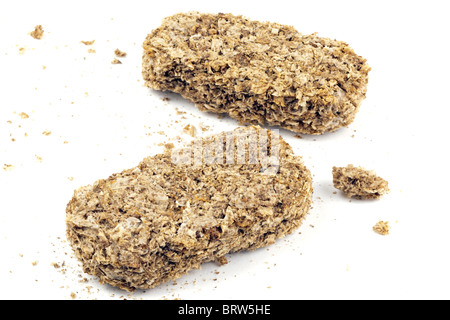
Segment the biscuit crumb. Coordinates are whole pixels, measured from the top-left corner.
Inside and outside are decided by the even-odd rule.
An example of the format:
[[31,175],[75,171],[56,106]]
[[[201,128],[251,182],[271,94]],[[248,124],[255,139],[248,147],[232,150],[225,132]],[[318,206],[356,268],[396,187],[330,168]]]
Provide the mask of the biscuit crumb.
[[113,59],[111,62],[111,64],[122,64],[122,62],[121,61],[117,59]]
[[228,261],[226,257],[225,256],[221,256],[221,257],[216,258],[216,262],[220,265],[224,265],[228,263]]
[[164,145],[165,149],[170,150],[174,148],[174,144],[172,143],[167,143]]
[[196,129],[193,125],[189,124],[187,125],[183,128],[183,132],[190,135],[191,137],[195,137],[196,135]]
[[208,131],[210,128],[210,126],[206,125],[203,124],[203,123],[199,123],[201,124],[199,125],[201,130],[204,132]]
[[53,133],[49,130],[46,130],[42,132],[43,135],[48,136],[52,134]]
[[72,291],[70,295],[71,299],[75,299],[76,298],[76,294],[73,292]]
[[122,51],[118,49],[117,48],[114,52],[117,57],[126,57],[127,53]]
[[91,48],[89,50],[88,48],[88,53],[96,53],[96,50],[95,50]]
[[3,170],[6,171],[12,171],[14,168],[14,166],[10,164],[4,164],[3,166]]
[[36,25],[34,31],[33,31],[29,33],[34,39],[38,39],[38,40],[42,39],[44,32],[44,31],[41,25]]
[[85,45],[90,45],[94,44],[95,40],[90,40],[92,41],[79,41]]
[[381,221],[380,219],[380,221],[376,223],[373,227],[373,230],[379,234],[384,235],[385,235],[389,234],[390,226],[389,226],[387,221]]
[[22,112],[18,115],[22,118],[20,119],[25,119],[29,118],[29,115],[24,112]]

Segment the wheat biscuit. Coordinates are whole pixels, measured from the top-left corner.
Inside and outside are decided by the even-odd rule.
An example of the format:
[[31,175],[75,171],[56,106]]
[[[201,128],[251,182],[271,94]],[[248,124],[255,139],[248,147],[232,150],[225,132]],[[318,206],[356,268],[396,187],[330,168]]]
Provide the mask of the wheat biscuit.
[[317,134],[334,131],[352,122],[366,93],[369,67],[364,59],[358,55],[344,42],[321,37],[315,34],[303,35],[292,27],[275,23],[253,21],[243,17],[230,14],[208,14],[191,12],[177,14],[164,19],[161,26],[151,32],[143,42],[143,76],[146,86],[153,89],[175,92],[194,102],[200,110],[227,114],[241,123],[276,125],[298,133]]
[[[195,139],[184,149],[167,149],[164,153],[146,158],[136,167],[97,181],[93,184],[76,190],[72,199],[67,206],[67,237],[77,256],[82,263],[84,271],[99,278],[102,283],[107,283],[129,291],[151,288],[167,281],[175,279],[206,262],[214,260],[224,263],[226,254],[244,250],[251,250],[272,244],[278,238],[290,233],[299,226],[310,208],[312,200],[312,184],[310,171],[304,166],[301,157],[294,155],[292,149],[279,135],[267,130],[251,126],[201,139]],[[263,158],[264,151],[267,157]]]

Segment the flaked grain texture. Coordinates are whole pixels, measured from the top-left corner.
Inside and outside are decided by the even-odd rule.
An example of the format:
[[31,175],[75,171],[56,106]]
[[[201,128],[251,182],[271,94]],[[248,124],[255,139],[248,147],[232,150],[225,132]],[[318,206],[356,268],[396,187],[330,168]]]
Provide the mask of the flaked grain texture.
[[369,68],[364,59],[358,55],[344,42],[320,37],[315,34],[303,35],[290,26],[274,23],[253,21],[243,17],[230,14],[204,14],[195,12],[177,14],[164,19],[161,26],[150,33],[143,42],[143,78],[149,88],[176,92],[195,103],[200,110],[228,114],[242,123],[277,125],[297,133],[316,134],[333,131],[352,122],[366,93]]
[[[107,283],[129,291],[151,288],[167,281],[175,279],[210,260],[225,261],[225,254],[245,250],[251,250],[272,244],[277,239],[291,232],[299,226],[310,208],[312,197],[312,184],[310,172],[303,164],[301,157],[294,155],[290,146],[272,132],[256,127],[246,127],[207,138],[194,140],[190,146],[180,150],[168,150],[162,154],[146,158],[136,167],[97,181],[93,184],[76,190],[67,207],[67,236],[77,256],[81,261],[85,272],[98,277],[102,283]],[[271,161],[254,161],[259,159],[256,155],[263,149],[248,137],[256,135],[260,137],[264,134],[269,136],[267,147],[268,160],[272,156],[277,157],[278,163]],[[205,150],[214,142],[220,141],[220,146],[209,158],[205,152],[196,160],[199,142]],[[245,144],[244,153],[236,151],[240,142]],[[274,145],[272,137],[278,137],[278,147]]]
[[380,198],[389,191],[388,182],[380,177],[378,177],[374,171],[370,171],[360,167],[356,167],[351,164],[346,167],[333,167],[332,169],[333,181],[334,187],[344,192],[346,196],[350,198],[352,197],[358,199],[378,199]]

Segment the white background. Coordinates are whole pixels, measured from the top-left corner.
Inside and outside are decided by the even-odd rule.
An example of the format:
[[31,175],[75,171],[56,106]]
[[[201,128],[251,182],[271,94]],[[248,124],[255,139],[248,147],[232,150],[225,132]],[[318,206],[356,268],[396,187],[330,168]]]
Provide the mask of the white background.
[[[192,1],[42,1],[2,2],[0,16],[0,299],[373,299],[450,299],[450,231],[448,150],[449,84],[449,22],[446,1]],[[353,124],[334,133],[297,139],[292,132],[281,130],[282,135],[311,170],[314,180],[314,206],[298,230],[267,248],[227,256],[229,263],[220,267],[211,262],[177,280],[151,290],[129,293],[98,283],[97,279],[84,274],[65,239],[65,208],[75,189],[136,165],[145,157],[162,151],[161,143],[170,142],[180,146],[178,136],[187,141],[190,137],[181,131],[187,124],[211,126],[208,132],[197,131],[202,135],[234,129],[238,124],[234,120],[198,111],[193,104],[173,94],[156,92],[145,88],[141,76],[142,43],[147,33],[158,26],[165,16],[189,10],[214,13],[225,12],[240,14],[255,20],[270,21],[291,25],[304,34],[314,33],[346,42],[371,65],[367,96]],[[350,163],[372,169],[389,182],[391,192],[379,201],[350,201],[332,187],[331,167]],[[391,232],[386,237],[372,232],[372,226],[379,220],[389,221]],[[129,53],[121,65],[111,65],[116,47]],[[38,23],[45,29],[44,39],[36,40],[28,35]],[[80,40],[96,40],[92,46],[82,45]],[[4,164],[14,165],[12,170],[2,170]],[[20,112],[28,113],[29,119],[21,119]],[[46,130],[53,132],[48,137],[41,133]]]

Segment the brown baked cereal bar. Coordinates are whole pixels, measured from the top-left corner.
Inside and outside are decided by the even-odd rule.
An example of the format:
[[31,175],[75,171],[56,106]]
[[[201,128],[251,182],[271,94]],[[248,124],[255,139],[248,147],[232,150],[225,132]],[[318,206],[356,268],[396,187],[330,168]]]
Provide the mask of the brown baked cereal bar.
[[151,288],[177,278],[193,269],[200,268],[202,263],[213,260],[226,263],[225,255],[232,252],[254,249],[272,244],[278,238],[290,233],[299,226],[310,208],[312,200],[312,182],[310,173],[299,156],[294,155],[290,146],[278,135],[273,132],[256,127],[244,127],[236,130],[193,141],[188,147],[181,149],[167,149],[164,153],[146,158],[137,166],[76,190],[67,207],[67,237],[82,265],[85,272],[98,277],[102,283],[107,283],[129,291]]
[[358,55],[344,42],[321,37],[315,34],[303,35],[292,27],[275,23],[254,21],[243,17],[230,14],[208,14],[191,12],[177,14],[164,19],[161,26],[151,32],[143,42],[143,77],[147,86],[152,89],[173,91],[194,102],[200,110],[227,114],[241,123],[276,125],[298,133],[317,134],[336,130],[351,123],[365,95],[370,67],[363,58]]

